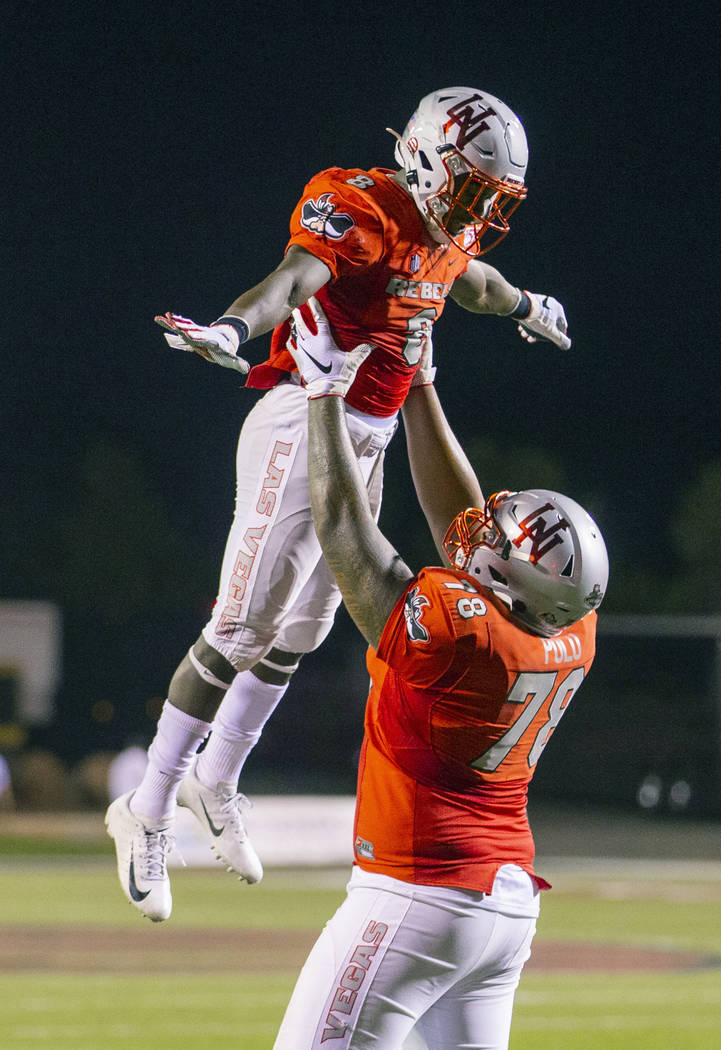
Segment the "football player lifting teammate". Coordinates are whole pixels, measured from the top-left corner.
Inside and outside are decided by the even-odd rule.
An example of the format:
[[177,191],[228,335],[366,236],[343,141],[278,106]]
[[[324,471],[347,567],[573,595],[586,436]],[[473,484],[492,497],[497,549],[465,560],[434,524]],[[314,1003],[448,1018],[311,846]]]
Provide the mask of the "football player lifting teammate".
[[[550,490],[502,491],[483,501],[470,466],[449,429],[434,390],[430,370],[422,366],[423,384],[412,389],[402,409],[416,488],[444,564],[413,573],[378,528],[353,448],[344,401],[353,389],[353,370],[372,358],[365,346],[346,355],[336,349],[321,310],[314,301],[316,335],[298,318],[295,354],[309,400],[309,480],[311,505],[318,538],[350,614],[369,645],[367,663],[371,681],[359,767],[354,833],[354,864],[345,901],[325,927],[302,969],[275,1044],[275,1050],[315,1050],[335,1044],[349,1050],[399,1050],[410,1034],[430,1050],[507,1050],[515,991],[530,950],[545,881],[534,869],[534,844],[526,810],[527,788],[546,744],[589,671],[595,652],[596,611],[607,587],[608,563],[603,537],[593,519],[572,499]],[[469,494],[478,501],[448,520],[449,503],[463,506]],[[319,372],[318,359],[331,368]]]

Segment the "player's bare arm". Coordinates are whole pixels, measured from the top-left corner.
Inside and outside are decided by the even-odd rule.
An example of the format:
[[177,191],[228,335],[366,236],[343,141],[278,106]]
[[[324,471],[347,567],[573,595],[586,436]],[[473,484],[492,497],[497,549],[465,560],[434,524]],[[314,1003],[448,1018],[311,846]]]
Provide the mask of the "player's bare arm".
[[337,396],[322,396],[309,399],[309,444],[308,449],[310,497],[315,529],[325,557],[333,572],[349,613],[368,643],[375,648],[393,608],[414,574],[376,525],[346,425],[344,400]]
[[443,540],[448,527],[457,514],[468,507],[483,507],[484,499],[479,482],[469,461],[449,425],[437,394],[432,383],[412,387],[402,410],[410,466],[417,497],[427,521],[437,549],[445,564],[450,564],[443,548]]
[[571,347],[571,341],[567,334],[567,321],[562,304],[552,296],[519,289],[511,284],[493,267],[474,258],[469,264],[465,273],[453,283],[450,295],[460,306],[474,313],[491,313],[511,317],[517,320],[520,335],[529,342],[549,341],[565,351]]
[[327,265],[302,247],[294,245],[290,247],[280,265],[260,283],[238,297],[223,316],[211,325],[201,325],[191,319],[170,312],[156,317],[155,321],[165,330],[165,338],[170,348],[193,352],[219,365],[247,374],[251,366],[239,352],[245,342],[268,331],[287,319],[295,307],[303,303],[330,279],[331,272]]
[[308,459],[310,504],[316,533],[350,615],[369,644],[376,647],[386,621],[413,574],[395,549],[383,535],[375,522],[366,488],[347,427],[344,399],[363,361],[375,348],[369,344],[361,344],[350,352],[343,352],[335,344],[328,321],[319,303],[311,297],[308,303],[317,331],[312,334],[298,308],[293,313],[293,338],[289,345],[308,395]]
[[253,338],[269,331],[287,319],[293,310],[317,292],[331,277],[331,272],[327,265],[301,246],[292,244],[279,266],[262,281],[241,295],[229,307],[223,316],[241,317],[248,329],[248,339]]
[[454,282],[450,294],[452,299],[466,310],[475,313],[509,315],[518,305],[520,294],[519,289],[506,280],[498,270],[486,263],[476,259],[470,262],[465,273]]

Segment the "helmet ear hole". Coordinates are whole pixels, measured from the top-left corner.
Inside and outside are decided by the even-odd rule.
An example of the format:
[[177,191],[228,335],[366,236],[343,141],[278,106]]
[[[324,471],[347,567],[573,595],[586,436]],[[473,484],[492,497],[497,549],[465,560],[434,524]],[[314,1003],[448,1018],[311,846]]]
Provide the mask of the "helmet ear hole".
[[423,150],[419,150],[418,155],[422,166],[425,170],[429,171],[433,171],[433,167],[425,152]]

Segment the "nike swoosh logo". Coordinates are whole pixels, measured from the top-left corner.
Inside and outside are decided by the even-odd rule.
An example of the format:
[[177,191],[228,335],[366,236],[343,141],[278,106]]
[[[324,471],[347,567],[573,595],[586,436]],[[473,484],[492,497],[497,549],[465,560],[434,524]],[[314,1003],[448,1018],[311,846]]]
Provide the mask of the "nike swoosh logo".
[[134,863],[132,852],[131,855],[129,869],[129,892],[133,901],[137,902],[141,902],[148,896],[150,891],[143,892],[139,890],[135,882]]
[[304,352],[311,362],[313,362],[320,371],[325,374],[329,374],[332,369],[332,364],[328,364],[326,365],[322,364],[315,358],[306,350],[302,350]]
[[211,832],[215,837],[219,837],[224,830],[225,824],[219,828],[214,824],[201,797],[201,805],[205,814]]

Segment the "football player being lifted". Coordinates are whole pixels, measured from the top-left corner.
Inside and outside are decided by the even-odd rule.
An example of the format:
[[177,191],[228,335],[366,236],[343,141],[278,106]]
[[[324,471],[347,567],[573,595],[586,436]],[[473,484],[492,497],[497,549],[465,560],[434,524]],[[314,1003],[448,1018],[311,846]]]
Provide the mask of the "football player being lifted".
[[[341,597],[314,532],[307,483],[307,402],[289,346],[291,312],[316,294],[342,352],[368,342],[377,349],[362,365],[346,399],[351,438],[375,516],[380,510],[383,454],[397,426],[397,416],[416,377],[423,350],[448,296],[470,312],[514,318],[527,341],[547,340],[564,350],[570,347],[563,307],[554,298],[520,290],[479,257],[508,233],[510,216],[526,195],[527,140],[520,120],[501,100],[473,88],[453,87],[425,96],[395,145],[399,170],[329,168],[310,179],[291,217],[289,242],[282,263],[261,282],[239,296],[219,319],[207,327],[171,312],[157,319],[171,348],[190,351],[247,376],[247,386],[268,390],[246,416],[237,449],[237,497],[212,616],[175,671],[148,755],[147,772],[137,788],[112,802],[105,819],[116,846],[119,879],[126,897],[147,917],[158,922],[170,916],[172,904],[166,859],[172,844],[176,802],[194,812],[219,858],[250,884],[262,878],[262,865],[247,836],[241,813],[248,800],[237,791],[242,766],[283,694],[303,654],[316,649],[329,632]],[[251,368],[244,356],[247,342],[272,329],[269,359]]]

